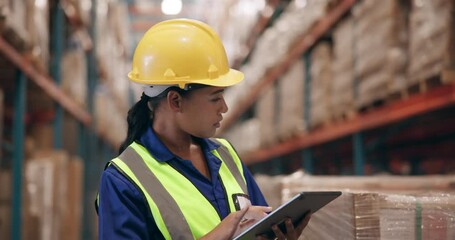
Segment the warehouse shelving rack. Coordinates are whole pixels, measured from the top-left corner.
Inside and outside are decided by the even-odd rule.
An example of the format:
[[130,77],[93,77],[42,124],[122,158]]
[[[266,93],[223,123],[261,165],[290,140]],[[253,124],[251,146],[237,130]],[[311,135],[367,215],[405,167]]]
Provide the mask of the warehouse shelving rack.
[[[351,137],[354,171],[355,175],[364,175],[365,159],[365,144],[364,133],[369,130],[391,125],[395,123],[399,124],[395,132],[399,130],[401,125],[405,125],[423,114],[440,109],[455,106],[455,75],[453,70],[440,72],[440,77],[450,84],[440,86],[425,92],[413,95],[408,98],[404,98],[365,113],[361,113],[352,118],[337,122],[333,124],[307,132],[298,133],[292,138],[261,149],[256,150],[242,155],[242,159],[246,164],[251,165],[269,162],[280,172],[283,163],[280,157],[300,151],[304,160],[302,164],[305,170],[312,173],[314,169],[314,165],[311,148],[332,142],[342,138]],[[268,69],[261,79],[251,87],[240,101],[230,109],[230,113],[226,116],[219,133],[221,135],[234,124],[242,119],[242,115],[246,113],[255,103],[263,91],[273,85],[287,70],[295,61],[308,53],[313,45],[337,23],[355,4],[357,0],[340,0],[324,17],[315,24],[311,30],[298,38],[283,59],[275,66]],[[454,46],[452,46],[450,57],[455,57]],[[308,110],[309,101],[304,104]]]
[[[93,41],[93,49],[86,53],[88,74],[88,109],[84,109],[73,99],[63,92],[59,85],[61,78],[60,62],[63,53],[65,38],[64,33],[69,24],[77,25],[81,23],[80,17],[75,15],[71,16],[66,16],[58,0],[51,16],[53,20],[51,51],[53,55],[50,67],[50,75],[41,71],[0,35],[0,52],[16,69],[17,73],[14,82],[13,119],[12,134],[12,144],[5,143],[3,147],[12,152],[12,207],[11,240],[21,240],[22,222],[21,216],[23,175],[25,152],[24,144],[26,124],[24,120],[27,108],[26,95],[27,84],[30,79],[56,102],[55,113],[53,119],[54,139],[53,144],[55,149],[62,149],[63,120],[65,111],[73,118],[78,121],[78,154],[84,161],[83,205],[82,234],[82,239],[89,239],[94,236],[93,217],[89,212],[93,212],[93,201],[91,193],[96,192],[98,179],[105,163],[115,155],[117,145],[95,130],[93,112],[93,96],[98,77],[98,71],[95,57],[96,41]],[[92,39],[96,39],[96,0],[92,4],[91,16],[92,22],[89,32]]]
[[255,43],[269,24],[272,24],[275,19],[281,14],[287,4],[287,2],[280,0],[268,0],[264,8],[259,15],[257,20],[246,40],[244,44],[245,51],[233,61],[232,67],[236,69],[240,67],[248,58],[250,54],[253,50]]
[[269,69],[259,81],[248,90],[248,94],[244,94],[245,97],[240,100],[235,107],[231,107],[230,113],[226,117],[220,130],[220,133],[222,133],[236,122],[244,112],[246,112],[255,102],[264,90],[272,86],[274,82],[278,80],[280,76],[284,74],[294,62],[298,59],[326,32],[353,6],[356,1],[354,0],[342,0],[338,5],[334,7],[324,18],[317,22],[313,28],[309,32],[300,37],[289,49],[293,49],[280,61],[278,65]]

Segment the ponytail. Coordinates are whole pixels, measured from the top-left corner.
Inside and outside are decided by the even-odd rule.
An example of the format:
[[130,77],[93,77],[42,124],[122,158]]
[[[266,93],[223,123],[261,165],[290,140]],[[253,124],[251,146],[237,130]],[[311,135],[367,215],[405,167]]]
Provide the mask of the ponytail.
[[139,139],[152,123],[152,112],[148,106],[148,102],[150,98],[144,94],[142,94],[141,98],[128,112],[127,121],[128,125],[127,136],[123,143],[121,145],[119,149],[119,154],[123,152],[130,144]]
[[[158,95],[152,98],[142,93],[141,99],[128,111],[127,121],[128,125],[127,136],[123,143],[121,145],[119,149],[119,155],[132,143],[140,138],[144,133],[152,124],[154,115],[153,110],[156,109],[159,103],[163,99],[165,99],[169,91],[176,91],[183,97],[187,96],[191,91],[202,88],[208,85],[196,84],[192,84],[188,86],[189,90],[184,90],[178,87],[170,87]],[[148,103],[150,103],[150,109],[148,104]]]

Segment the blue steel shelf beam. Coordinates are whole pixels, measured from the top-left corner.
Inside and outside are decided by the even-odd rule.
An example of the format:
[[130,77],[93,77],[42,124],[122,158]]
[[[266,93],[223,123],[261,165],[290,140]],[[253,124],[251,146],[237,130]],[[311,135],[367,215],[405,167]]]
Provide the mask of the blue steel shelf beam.
[[13,137],[13,144],[14,148],[13,155],[12,174],[13,180],[12,211],[12,230],[11,234],[12,240],[21,240],[22,212],[22,178],[24,157],[25,127],[26,97],[27,80],[25,74],[19,70],[17,76],[14,97]]
[[[50,72],[53,79],[56,85],[60,87],[61,81],[61,63],[64,47],[65,31],[65,22],[64,13],[60,3],[57,3],[53,13],[53,21],[51,51],[52,55]],[[53,135],[53,146],[57,149],[61,149],[63,145],[62,137],[63,131],[63,118],[64,112],[62,107],[58,104],[56,104],[55,109],[55,113]]]
[[[82,235],[83,239],[90,239],[95,236],[93,226],[94,226],[93,211],[93,202],[95,198],[94,194],[97,188],[97,180],[99,176],[96,164],[97,162],[101,162],[97,155],[98,145],[97,136],[92,132],[81,128],[81,132],[85,132],[79,141],[82,145],[81,149],[84,149],[82,153],[84,154],[84,181],[83,188],[84,186],[83,211],[83,216]],[[87,85],[88,92],[87,96],[88,110],[91,115],[94,116],[94,97],[98,79],[98,73],[96,57],[97,45],[96,25],[97,19],[97,0],[93,0],[90,13],[91,19],[91,23],[89,29],[89,33],[93,43],[93,48],[86,55],[87,62],[88,86]],[[96,120],[92,120],[91,128],[96,129]]]

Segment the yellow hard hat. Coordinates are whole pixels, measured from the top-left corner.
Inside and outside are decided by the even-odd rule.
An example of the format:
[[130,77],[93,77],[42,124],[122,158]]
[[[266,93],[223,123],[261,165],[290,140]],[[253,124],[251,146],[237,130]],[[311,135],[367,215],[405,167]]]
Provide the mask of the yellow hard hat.
[[177,85],[183,89],[185,85],[194,83],[214,86],[225,87],[233,85],[243,80],[244,76],[242,72],[229,68],[226,53],[223,45],[219,37],[209,25],[199,21],[187,19],[174,19],[161,22],[151,27],[144,35],[138,44],[133,56],[132,70],[128,75],[129,79],[140,84],[151,85]]

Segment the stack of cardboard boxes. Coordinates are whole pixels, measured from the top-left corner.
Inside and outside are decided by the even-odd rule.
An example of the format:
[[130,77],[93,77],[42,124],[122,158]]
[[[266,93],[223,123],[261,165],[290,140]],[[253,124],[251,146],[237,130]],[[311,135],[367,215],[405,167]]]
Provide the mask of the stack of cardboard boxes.
[[277,97],[276,116],[277,120],[276,125],[278,139],[283,140],[287,139],[306,129],[304,118],[304,93],[305,71],[305,64],[303,60],[299,60],[294,63],[276,84],[278,93]]
[[310,124],[312,128],[328,124],[330,119],[331,105],[330,97],[332,93],[331,85],[334,80],[332,76],[332,50],[330,44],[326,42],[321,42],[311,51],[311,66],[310,70],[311,74],[310,99]]
[[360,2],[353,7],[354,27],[354,70],[358,92],[355,100],[356,106],[360,109],[371,106],[378,101],[384,100],[390,93],[403,90],[406,86],[407,41],[408,37],[407,32],[407,13],[406,4],[396,0],[377,1],[371,0],[366,0]]
[[354,65],[353,47],[354,49],[353,40],[353,20],[351,16],[340,22],[338,24],[334,29],[333,34],[333,53],[332,72],[333,80],[330,82],[331,86],[331,95],[329,95],[331,108],[330,109],[331,119],[338,119],[351,116],[355,112],[354,103]]
[[453,24],[455,20],[455,3],[450,0],[424,1],[412,0],[412,10],[410,16],[409,31],[410,35],[409,40],[409,61],[408,76],[409,74],[408,85],[418,84],[430,78],[440,75],[445,70],[450,69],[452,72],[455,71],[455,46],[455,32]]
[[[342,191],[342,195],[312,215],[311,221],[304,231],[300,239],[403,239],[407,240],[422,239],[455,239],[455,177],[450,175],[446,176],[407,177],[387,176],[355,177],[320,177],[307,175],[297,172],[292,175],[271,177],[263,176],[256,176],[259,187],[263,190],[268,202],[275,208],[302,191],[329,191],[333,190]],[[281,188],[281,194],[276,190]],[[272,188],[270,183],[274,183]]]
[[23,237],[25,239],[47,239],[51,240],[66,239],[80,239],[81,230],[82,204],[83,165],[81,160],[74,157],[70,157],[65,151],[46,150],[34,152],[31,158],[26,161],[25,168],[23,191]]

